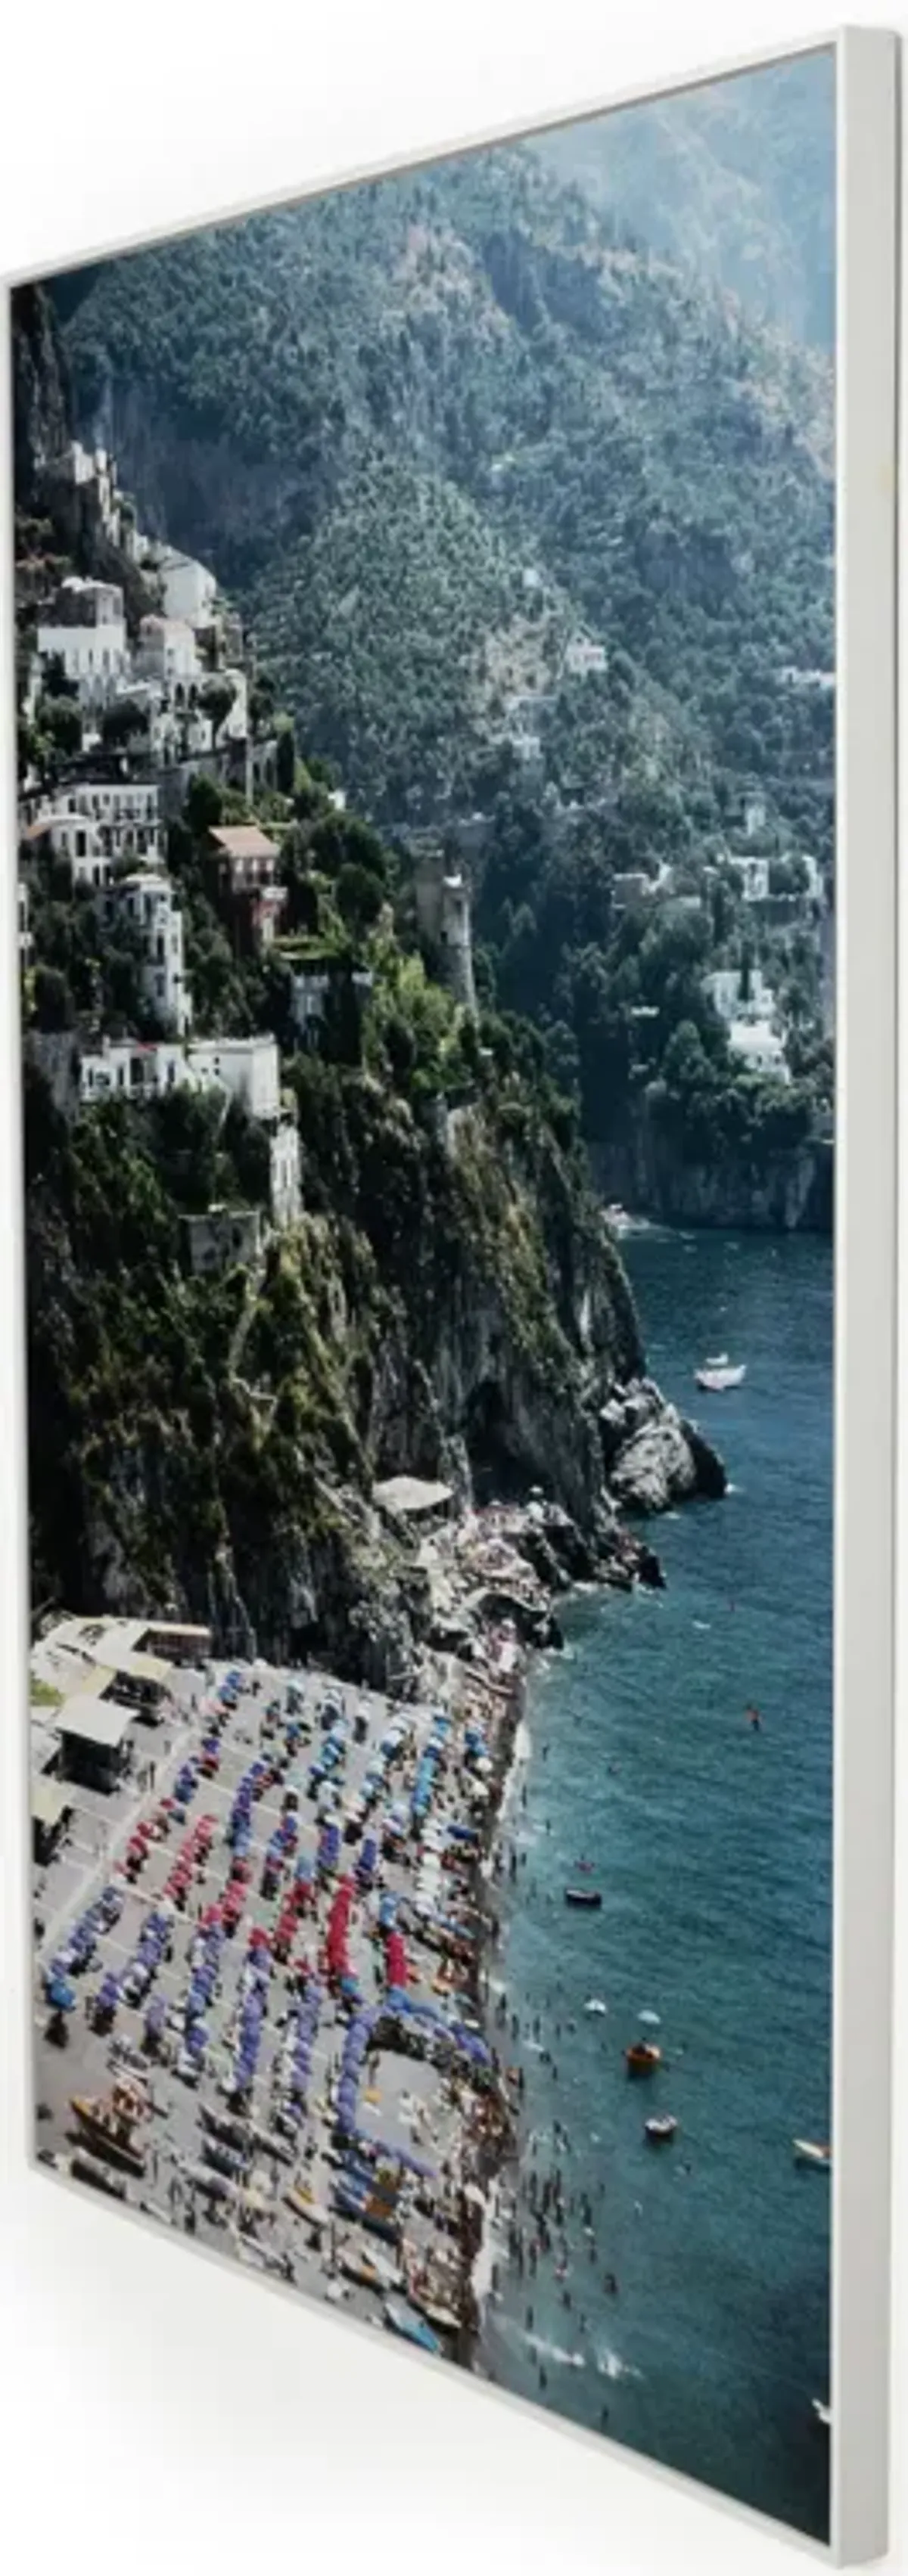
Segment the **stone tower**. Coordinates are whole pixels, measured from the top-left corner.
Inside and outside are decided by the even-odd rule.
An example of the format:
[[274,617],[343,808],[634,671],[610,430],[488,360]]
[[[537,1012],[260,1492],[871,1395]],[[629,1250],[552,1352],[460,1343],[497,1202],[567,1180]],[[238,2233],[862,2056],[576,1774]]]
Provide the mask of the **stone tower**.
[[441,980],[464,1008],[475,1014],[476,1004],[473,966],[470,893],[464,874],[451,868],[439,850],[426,850],[417,860],[414,877],[418,929]]

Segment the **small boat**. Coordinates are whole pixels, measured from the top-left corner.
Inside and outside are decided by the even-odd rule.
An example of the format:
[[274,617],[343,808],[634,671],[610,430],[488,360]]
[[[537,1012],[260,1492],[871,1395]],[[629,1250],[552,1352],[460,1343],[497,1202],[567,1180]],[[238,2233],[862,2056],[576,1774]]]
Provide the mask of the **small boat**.
[[61,2169],[65,2169],[67,2164],[72,2177],[121,2201],[126,2200],[127,2188],[125,2177],[119,2173],[112,2172],[107,2164],[85,2150],[77,2147],[71,2159],[60,2159]]
[[638,2039],[625,2049],[625,2061],[630,2075],[634,2077],[649,2076],[654,2073],[661,2062],[661,2049],[650,2041]]
[[703,1366],[709,1369],[725,1369],[730,1365],[728,1352],[721,1352],[714,1355],[707,1355]]
[[812,2401],[812,2411],[817,2422],[823,2430],[830,2430],[832,2425],[832,2411],[830,2405],[815,2397]]
[[832,2163],[832,2149],[830,2144],[795,2138],[793,2144],[795,2160],[799,2164],[814,2166],[830,2171]]
[[421,2316],[406,2301],[387,2299],[384,2308],[384,2322],[390,2331],[434,2355],[441,2355],[443,2348],[437,2336]]
[[741,1386],[746,1375],[746,1365],[733,1366],[729,1365],[715,1366],[708,1363],[694,1372],[696,1383],[703,1390],[713,1393],[719,1393]]
[[358,2253],[340,2252],[339,2267],[346,2277],[357,2284],[376,2291],[384,2295],[403,2286],[403,2275],[397,2266],[367,2252]]
[[644,2124],[645,2135],[650,2143],[656,2145],[670,2142],[674,2137],[678,2128],[678,2121],[674,2116],[666,2114],[648,2118]]
[[588,1999],[584,2007],[586,2014],[594,2016],[603,2016],[607,2014],[608,2006],[604,2000],[595,1996]]
[[596,1889],[584,1887],[565,1887],[564,1892],[564,1900],[567,1905],[577,1908],[597,1910],[601,1908],[602,1900],[601,1892]]

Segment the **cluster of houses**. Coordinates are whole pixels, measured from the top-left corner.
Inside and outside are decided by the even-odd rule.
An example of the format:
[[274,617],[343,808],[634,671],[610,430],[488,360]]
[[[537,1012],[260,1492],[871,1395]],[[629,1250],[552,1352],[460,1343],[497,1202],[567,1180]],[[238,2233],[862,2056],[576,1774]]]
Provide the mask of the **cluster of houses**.
[[[283,1230],[300,1216],[300,1143],[292,1109],[281,1090],[279,1051],[275,1037],[195,1036],[179,892],[166,867],[166,824],[192,776],[202,773],[249,788],[253,753],[248,666],[240,624],[206,566],[141,534],[106,454],[73,443],[52,468],[77,527],[107,544],[125,579],[131,566],[141,574],[140,599],[155,598],[156,608],[128,621],[122,580],[70,573],[33,605],[19,704],[27,721],[35,718],[44,696],[62,692],[78,717],[80,747],[58,761],[51,789],[26,766],[20,781],[19,949],[23,972],[33,963],[30,892],[52,865],[65,872],[74,896],[92,905],[99,945],[127,937],[150,1022],[161,1032],[146,1041],[95,1030],[30,1030],[28,1044],[67,1117],[115,1096],[141,1106],[181,1088],[214,1092],[258,1122],[269,1141],[269,1223]],[[228,896],[239,936],[251,950],[272,945],[284,905],[279,841],[254,822],[216,827],[206,836],[213,888]],[[262,1241],[261,1211],[216,1207],[186,1223],[187,1253],[194,1270],[253,1258]],[[291,973],[292,1011],[302,1038],[309,1038],[325,1008],[330,977],[313,990],[310,973]]]
[[[184,1219],[185,1252],[194,1273],[255,1261],[268,1223],[283,1231],[301,1214],[300,1150],[293,1106],[281,1091],[279,1046],[275,1036],[195,1035],[179,891],[166,865],[167,820],[181,809],[190,779],[207,774],[254,797],[258,748],[250,720],[248,662],[239,624],[208,569],[176,549],[143,537],[104,451],[90,453],[74,442],[55,467],[75,529],[108,546],[102,577],[67,574],[53,589],[30,592],[29,645],[20,679],[20,708],[28,722],[60,688],[79,717],[80,748],[56,760],[52,788],[26,766],[20,780],[19,948],[24,973],[33,963],[29,897],[45,870],[64,871],[74,897],[92,907],[98,943],[126,941],[153,1034],[140,1038],[97,1027],[30,1029],[28,1043],[64,1116],[72,1117],[114,1098],[140,1108],[182,1090],[213,1093],[241,1108],[267,1136],[270,1179],[268,1211],[216,1205]],[[312,940],[282,937],[281,824],[273,832],[250,820],[208,829],[203,845],[219,910],[231,920],[244,953],[268,950],[280,936],[290,1016],[301,1045],[317,1043],[340,976],[362,1009],[373,980]],[[432,837],[414,857],[419,931],[437,972],[467,1008],[475,1008],[469,892]],[[124,584],[134,570],[142,581],[127,613]],[[330,801],[342,811],[344,792],[335,789]]]

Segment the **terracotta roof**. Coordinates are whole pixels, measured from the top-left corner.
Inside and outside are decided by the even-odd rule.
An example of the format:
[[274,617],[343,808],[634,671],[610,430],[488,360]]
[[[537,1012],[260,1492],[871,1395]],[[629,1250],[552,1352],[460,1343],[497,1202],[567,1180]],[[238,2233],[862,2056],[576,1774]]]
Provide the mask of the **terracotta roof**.
[[279,854],[277,845],[269,839],[257,824],[215,828],[210,835],[218,847],[230,859],[277,858]]

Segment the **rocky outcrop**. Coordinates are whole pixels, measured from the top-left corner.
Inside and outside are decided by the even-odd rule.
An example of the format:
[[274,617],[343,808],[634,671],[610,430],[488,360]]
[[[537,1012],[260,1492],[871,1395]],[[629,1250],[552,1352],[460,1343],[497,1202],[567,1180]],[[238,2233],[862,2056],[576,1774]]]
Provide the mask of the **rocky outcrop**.
[[631,1135],[617,1144],[591,1146],[591,1161],[604,1197],[664,1223],[695,1227],[778,1233],[804,1231],[830,1235],[833,1221],[833,1147],[821,1138],[768,1155],[758,1166],[746,1157],[721,1152],[710,1164],[682,1161],[674,1147],[659,1134],[643,1100]]
[[44,504],[44,482],[48,470],[64,449],[70,436],[69,391],[60,335],[51,304],[39,286],[24,286],[16,290],[12,302],[12,344],[14,436],[14,484],[17,509],[39,514]]
[[719,1499],[728,1488],[724,1464],[697,1426],[687,1421],[673,1405],[667,1403],[653,1380],[643,1379],[617,1391],[601,1410],[600,1421],[605,1471],[610,1493],[623,1508],[648,1514],[661,1512],[675,1503],[699,1496]]

